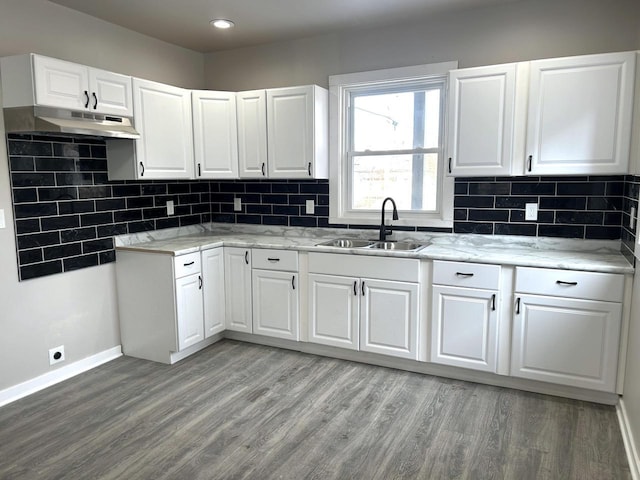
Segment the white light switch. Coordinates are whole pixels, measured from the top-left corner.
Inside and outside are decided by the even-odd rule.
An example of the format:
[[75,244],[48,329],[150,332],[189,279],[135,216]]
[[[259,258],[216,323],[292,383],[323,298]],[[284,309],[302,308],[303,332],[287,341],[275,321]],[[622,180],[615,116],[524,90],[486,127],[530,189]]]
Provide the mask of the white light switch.
[[240,197],[234,197],[234,211],[241,211],[242,209],[242,202]]
[[6,228],[5,217],[4,209],[0,209],[0,229],[2,229]]
[[538,204],[536,203],[527,203],[525,206],[525,221],[533,221],[537,220],[538,216]]
[[175,214],[174,205],[174,201],[172,200],[168,200],[166,203],[167,211],[167,215],[170,216]]
[[314,214],[314,200],[306,200],[306,214]]

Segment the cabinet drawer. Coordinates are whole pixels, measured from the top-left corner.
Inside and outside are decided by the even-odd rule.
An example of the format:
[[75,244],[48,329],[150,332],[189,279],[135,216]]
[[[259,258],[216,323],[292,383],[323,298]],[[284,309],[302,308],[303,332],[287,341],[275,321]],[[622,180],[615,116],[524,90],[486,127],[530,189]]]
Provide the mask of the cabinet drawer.
[[618,302],[622,301],[624,290],[624,275],[616,274],[550,269],[523,267],[516,267],[516,283],[515,288],[516,292],[563,297],[581,298],[585,299]]
[[297,251],[289,250],[265,249],[252,249],[252,268],[259,269],[285,271],[298,271],[298,255]]
[[179,278],[196,273],[200,273],[201,269],[200,252],[195,252],[189,254],[178,256],[174,258],[175,271],[175,277]]
[[491,265],[460,262],[438,261],[433,261],[433,283],[436,284],[494,290],[499,289],[501,267],[498,265]]

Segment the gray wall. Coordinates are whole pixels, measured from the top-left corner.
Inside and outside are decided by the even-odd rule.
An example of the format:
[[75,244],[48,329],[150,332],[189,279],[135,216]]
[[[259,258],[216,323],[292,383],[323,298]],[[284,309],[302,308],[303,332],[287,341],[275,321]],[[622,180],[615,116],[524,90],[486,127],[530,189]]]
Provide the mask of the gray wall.
[[[0,230],[0,330],[0,390],[12,386],[53,370],[48,363],[48,349],[64,343],[67,360],[60,367],[120,344],[116,297],[114,268],[113,264],[18,283],[14,234],[4,126],[0,115],[0,208],[5,210],[7,228]],[[198,88],[203,86],[203,55],[131,32],[43,0],[10,0],[0,2],[0,56],[31,52],[39,53],[97,67],[182,86]]]
[[460,67],[484,65],[540,58],[640,49],[640,3],[636,0],[535,0],[476,9],[461,13],[437,16],[432,19],[394,27],[368,29],[328,35],[294,41],[206,54],[205,66],[207,88],[225,90],[242,90],[313,83],[326,86],[329,75],[453,60],[458,60]]

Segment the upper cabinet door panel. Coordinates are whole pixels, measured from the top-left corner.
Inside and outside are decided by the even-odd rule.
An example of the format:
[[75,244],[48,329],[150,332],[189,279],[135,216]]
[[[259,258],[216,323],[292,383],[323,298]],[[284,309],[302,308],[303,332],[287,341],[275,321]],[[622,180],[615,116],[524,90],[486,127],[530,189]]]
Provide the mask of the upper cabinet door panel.
[[196,164],[196,178],[238,178],[238,146],[236,112],[236,98],[234,92],[194,91],[192,95],[194,138],[194,152]]
[[455,176],[507,175],[511,172],[511,161],[513,154],[514,117],[516,78],[516,64],[491,66],[450,71],[449,126],[448,156],[450,159],[449,174]]
[[530,70],[529,104],[527,128],[527,174],[571,174],[628,173],[635,66],[635,52],[618,53],[533,61]]
[[312,174],[314,146],[313,86],[272,89],[267,91],[267,111],[269,171],[269,178],[310,178]]
[[84,110],[89,103],[90,98],[88,72],[88,67],[60,60],[34,55],[33,59],[36,103],[39,105],[66,108],[76,110]]
[[140,139],[136,140],[137,154],[137,160],[141,164],[141,178],[146,179],[163,178],[176,179],[193,177],[193,147],[191,119],[191,100],[189,91],[175,87],[139,79],[134,79],[134,99],[135,125],[141,135]]
[[262,178],[267,176],[267,132],[266,93],[264,89],[252,91],[238,92],[236,96],[238,134],[238,146],[239,174],[241,178]]
[[133,116],[132,82],[131,77],[107,71],[90,68],[89,71],[90,100],[89,109],[99,113],[129,117]]

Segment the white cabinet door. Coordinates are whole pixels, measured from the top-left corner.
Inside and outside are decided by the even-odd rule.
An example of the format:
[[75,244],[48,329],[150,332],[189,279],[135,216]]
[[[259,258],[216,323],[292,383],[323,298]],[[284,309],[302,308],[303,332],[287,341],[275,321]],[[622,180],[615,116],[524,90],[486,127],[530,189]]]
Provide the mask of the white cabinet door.
[[182,350],[204,339],[203,308],[202,285],[202,279],[200,274],[196,274],[176,279],[176,303],[178,342],[179,350]]
[[416,360],[417,353],[418,284],[367,279],[361,279],[361,295],[360,350]]
[[251,291],[252,287],[251,274],[251,250],[242,248],[230,247],[224,247],[225,263],[225,281],[226,329],[249,333],[252,333],[252,310],[251,303],[252,295]]
[[196,178],[238,178],[238,147],[235,92],[203,91],[193,91],[192,96],[195,162]]
[[629,159],[635,64],[635,52],[627,52],[533,61],[530,66],[529,103],[526,144],[528,160],[527,173],[536,174],[627,174]]
[[141,136],[136,142],[137,162],[137,174],[139,179],[184,179],[193,178],[193,148],[191,98],[189,91],[176,87],[133,78],[135,125]]
[[256,90],[236,93],[236,104],[237,112],[239,177],[244,178],[264,178],[267,174],[267,128],[266,95],[265,90]]
[[311,173],[313,153],[313,100],[311,87],[294,87],[267,90],[267,121],[269,168],[269,178],[311,178]]
[[484,290],[434,285],[432,291],[431,349],[430,362],[449,365],[496,373],[497,369],[497,354],[498,316],[496,292]]
[[516,305],[513,328],[511,375],[524,378],[566,385],[610,392],[615,392],[621,317],[621,304],[617,303],[541,296],[516,294]]
[[298,273],[264,270],[253,270],[252,274],[253,280],[253,333],[298,341],[299,337],[298,332],[299,316]]
[[309,342],[351,349],[358,350],[359,314],[359,280],[355,278],[330,275],[309,274],[309,319],[310,323]]
[[128,76],[93,68],[89,68],[89,88],[91,97],[89,107],[92,112],[104,114],[108,114],[127,117],[133,117],[133,111],[132,78]]
[[225,281],[224,258],[224,251],[222,247],[203,250],[201,263],[203,282],[204,324],[205,334],[205,339],[224,330],[225,328]]
[[51,58],[34,55],[33,60],[35,91],[35,100],[38,105],[66,108],[74,110],[84,110],[88,108],[91,99],[89,89],[88,67]]
[[450,84],[448,124],[449,128],[448,155],[448,174],[454,176],[480,176],[509,175],[511,171],[511,163],[513,155],[515,109],[516,64],[506,64],[493,66],[456,70],[449,72]]

